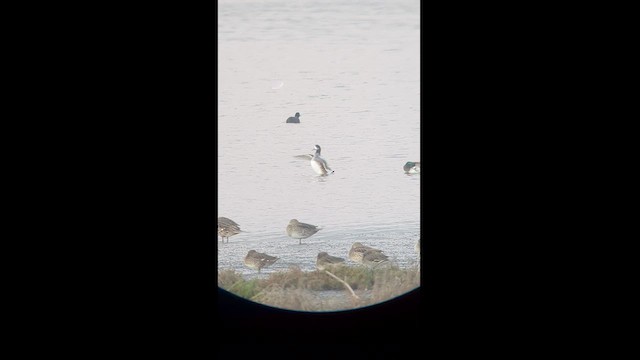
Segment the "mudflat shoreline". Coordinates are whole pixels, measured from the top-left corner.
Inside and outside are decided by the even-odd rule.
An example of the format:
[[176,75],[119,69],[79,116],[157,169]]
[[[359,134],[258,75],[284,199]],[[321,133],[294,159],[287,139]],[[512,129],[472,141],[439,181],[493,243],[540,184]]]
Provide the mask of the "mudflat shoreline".
[[346,267],[334,269],[332,274],[342,280],[341,282],[321,271],[303,271],[298,268],[293,267],[288,270],[275,272],[264,278],[247,279],[234,270],[220,270],[218,274],[218,286],[231,293],[257,303],[283,309],[302,311],[337,311],[353,309],[372,305],[389,300],[420,287],[420,271],[417,266],[409,268],[392,267],[374,270],[363,267]]

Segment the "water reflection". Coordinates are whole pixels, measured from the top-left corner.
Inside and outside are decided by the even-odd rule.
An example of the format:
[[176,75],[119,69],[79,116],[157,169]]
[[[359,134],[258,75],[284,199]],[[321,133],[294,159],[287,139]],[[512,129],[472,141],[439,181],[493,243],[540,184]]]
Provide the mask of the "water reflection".
[[329,176],[331,176],[332,175],[327,176],[317,175],[312,177],[315,182],[322,183],[327,182]]

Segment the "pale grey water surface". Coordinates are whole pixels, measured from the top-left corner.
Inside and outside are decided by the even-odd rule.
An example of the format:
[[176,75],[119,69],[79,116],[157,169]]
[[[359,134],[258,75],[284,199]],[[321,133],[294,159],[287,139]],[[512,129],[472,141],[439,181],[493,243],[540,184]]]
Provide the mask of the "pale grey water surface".
[[[247,232],[231,237],[228,244],[218,241],[218,269],[235,269],[248,278],[259,275],[243,265],[243,258],[250,249],[280,257],[279,261],[262,271],[261,276],[295,265],[306,271],[315,269],[316,256],[321,250],[346,259],[352,243],[356,241],[381,249],[401,267],[416,266],[418,259],[414,246],[420,236],[420,175],[406,175],[402,166],[408,161],[420,161],[420,97],[419,0],[354,1],[223,0],[218,5],[218,214],[236,221]],[[300,244],[287,236],[284,229],[292,218],[324,228]],[[315,175],[308,161],[294,156],[313,153],[314,144],[322,146],[322,155],[336,173],[325,177]],[[286,119],[300,111],[300,124],[285,124]]]

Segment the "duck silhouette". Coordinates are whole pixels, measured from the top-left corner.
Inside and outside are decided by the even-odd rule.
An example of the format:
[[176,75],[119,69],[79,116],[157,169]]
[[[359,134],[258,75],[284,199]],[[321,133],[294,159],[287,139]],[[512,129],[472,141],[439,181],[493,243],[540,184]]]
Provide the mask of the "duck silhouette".
[[286,121],[286,123],[300,123],[300,118],[299,120],[300,114],[301,113],[297,112],[295,113],[295,117],[289,117]]
[[420,173],[420,169],[421,163],[419,162],[414,162],[408,161],[403,167],[405,173]]

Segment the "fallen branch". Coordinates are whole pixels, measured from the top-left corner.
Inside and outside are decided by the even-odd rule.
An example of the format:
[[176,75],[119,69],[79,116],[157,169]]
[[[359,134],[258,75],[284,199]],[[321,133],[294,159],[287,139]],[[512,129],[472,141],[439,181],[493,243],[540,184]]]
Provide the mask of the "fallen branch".
[[352,296],[359,300],[360,299],[349,285],[349,284],[339,278],[327,270],[324,270],[325,272],[326,273],[343,284],[347,289],[351,292]]

